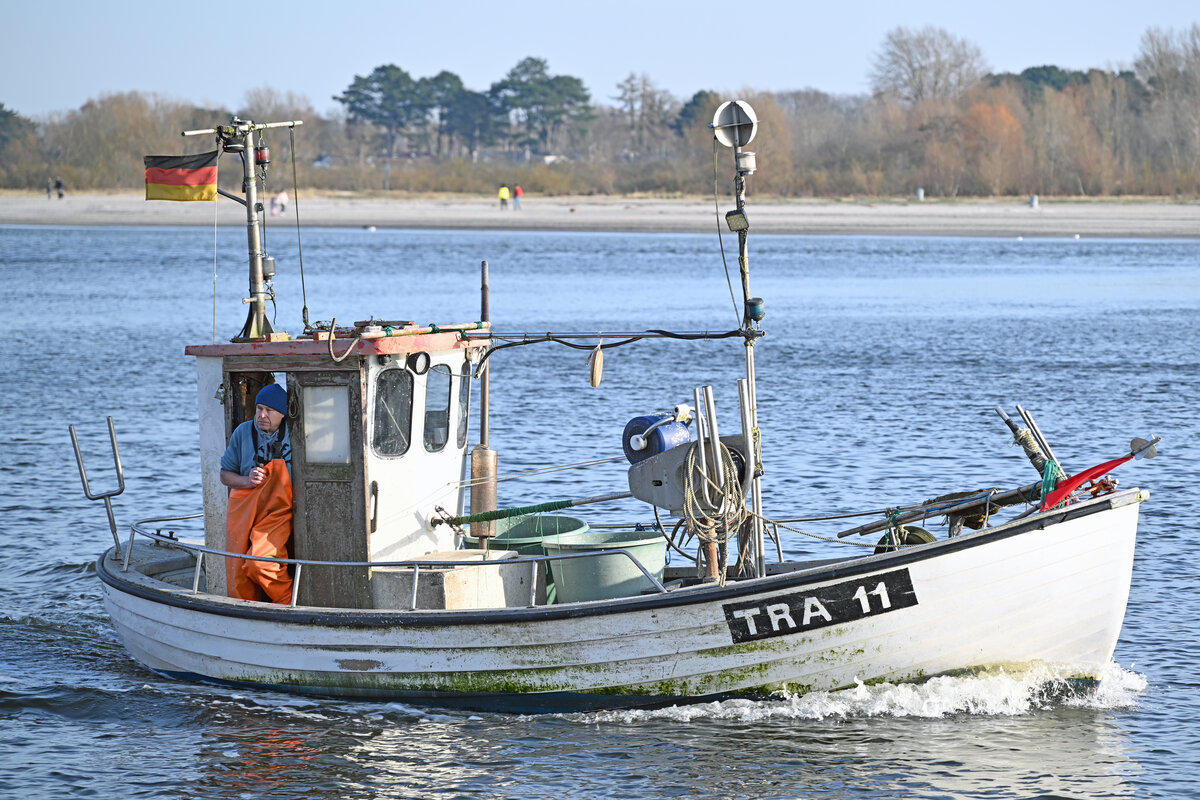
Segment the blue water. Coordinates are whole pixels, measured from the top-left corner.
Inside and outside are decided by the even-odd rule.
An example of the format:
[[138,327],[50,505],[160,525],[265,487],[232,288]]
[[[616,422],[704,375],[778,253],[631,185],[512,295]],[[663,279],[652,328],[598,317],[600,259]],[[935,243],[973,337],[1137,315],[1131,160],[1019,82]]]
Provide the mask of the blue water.
[[[992,408],[1029,407],[1070,472],[1122,454],[1133,436],[1163,435],[1160,458],[1121,467],[1122,485],[1147,487],[1129,609],[1113,663],[1098,694],[1078,701],[1041,697],[1038,675],[940,679],[918,686],[880,686],[766,702],[732,702],[663,710],[521,717],[315,700],[181,684],[147,673],[127,657],[105,619],[92,561],[111,541],[102,505],[83,499],[66,428],[76,424],[95,488],[114,485],[104,417],[116,418],[127,489],[114,503],[118,522],[199,511],[194,368],[183,347],[214,340],[212,229],[0,227],[0,408],[7,428],[0,475],[0,797],[741,797],[802,798],[1193,797],[1200,794],[1200,675],[1196,655],[1199,490],[1200,241],[1099,241],[769,236],[751,239],[752,292],[766,299],[765,337],[756,348],[768,515],[801,516],[910,503],[956,489],[1024,484],[1035,477]],[[728,330],[738,321],[714,236],[334,230],[310,230],[304,240],[305,293],[312,320],[386,318],[446,323],[478,318],[479,261],[490,261],[494,328],[504,331]],[[713,383],[725,428],[736,429],[736,379],[742,375],[741,344],[730,341],[643,342],[608,351],[601,387],[588,386],[587,353],[550,344],[504,350],[493,356],[492,441],[504,473],[615,455],[626,420],[690,400],[692,386]],[[620,464],[502,483],[501,504],[515,505],[624,490]],[[218,231],[215,338],[228,339],[244,321],[244,229]],[[277,328],[297,332],[303,303],[294,235],[281,226],[268,241],[280,264]],[[634,522],[646,514],[629,504],[587,509],[590,520]],[[786,554],[838,554],[838,546],[789,533]]]

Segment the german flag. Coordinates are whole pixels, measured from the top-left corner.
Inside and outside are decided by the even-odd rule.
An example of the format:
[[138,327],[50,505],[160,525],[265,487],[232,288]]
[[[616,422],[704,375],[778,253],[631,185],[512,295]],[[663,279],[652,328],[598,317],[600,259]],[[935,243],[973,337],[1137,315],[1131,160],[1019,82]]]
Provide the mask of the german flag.
[[208,153],[179,156],[144,156],[146,191],[146,200],[199,201],[215,201],[217,194],[217,165],[220,151],[213,151]]

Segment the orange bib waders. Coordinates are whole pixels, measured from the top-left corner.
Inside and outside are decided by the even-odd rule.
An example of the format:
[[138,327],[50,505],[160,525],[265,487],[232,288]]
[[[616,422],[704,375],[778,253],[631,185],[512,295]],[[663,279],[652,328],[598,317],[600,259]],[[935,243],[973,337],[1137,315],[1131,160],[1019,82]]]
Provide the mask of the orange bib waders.
[[[264,466],[267,476],[263,483],[251,488],[235,488],[230,491],[227,518],[226,551],[275,558],[288,558],[287,545],[292,532],[293,491],[289,473],[284,459],[274,459]],[[286,604],[291,603],[292,581],[285,564],[245,559],[226,558],[228,597]]]

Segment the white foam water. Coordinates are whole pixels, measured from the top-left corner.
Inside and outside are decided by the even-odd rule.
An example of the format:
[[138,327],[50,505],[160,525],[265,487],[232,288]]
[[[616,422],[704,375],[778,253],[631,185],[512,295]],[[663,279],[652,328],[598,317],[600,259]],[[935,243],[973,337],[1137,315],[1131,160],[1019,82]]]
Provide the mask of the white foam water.
[[591,721],[618,721],[627,723],[660,718],[683,723],[701,719],[737,720],[750,722],[771,719],[819,720],[879,717],[908,717],[934,719],[963,714],[1018,716],[1060,705],[1096,709],[1133,709],[1148,684],[1143,676],[1111,661],[1102,672],[1098,687],[1080,686],[1074,682],[1079,670],[1067,665],[1034,664],[1023,668],[1002,668],[960,676],[939,676],[920,683],[884,683],[868,685],[859,681],[854,687],[836,691],[822,691],[758,701],[737,699],[719,702],[668,707],[663,709],[607,711],[581,715]]

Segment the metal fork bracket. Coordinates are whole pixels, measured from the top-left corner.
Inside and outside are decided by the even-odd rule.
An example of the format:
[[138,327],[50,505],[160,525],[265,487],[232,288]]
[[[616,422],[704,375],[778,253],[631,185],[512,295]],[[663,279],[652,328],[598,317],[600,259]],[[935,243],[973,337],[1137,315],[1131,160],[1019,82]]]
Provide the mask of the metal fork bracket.
[[115,553],[117,557],[121,557],[121,544],[112,506],[111,498],[120,495],[124,490],[123,470],[120,458],[113,419],[110,415],[107,420],[113,454],[115,470],[117,475],[118,487],[114,490],[102,493],[93,493],[88,479],[74,426],[69,426],[69,430],[85,495],[90,500],[103,499],[106,510],[111,532],[115,543]]

